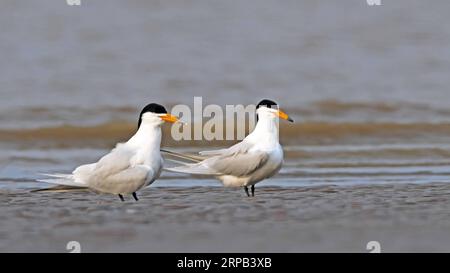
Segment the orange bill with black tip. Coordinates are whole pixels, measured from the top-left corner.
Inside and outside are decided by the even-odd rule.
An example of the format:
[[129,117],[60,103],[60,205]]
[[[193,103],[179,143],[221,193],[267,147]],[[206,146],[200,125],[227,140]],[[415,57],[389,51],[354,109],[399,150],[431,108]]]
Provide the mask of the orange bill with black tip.
[[279,118],[286,120],[288,120],[289,122],[293,122],[295,121],[286,114],[286,113],[280,110],[279,109],[276,113]]

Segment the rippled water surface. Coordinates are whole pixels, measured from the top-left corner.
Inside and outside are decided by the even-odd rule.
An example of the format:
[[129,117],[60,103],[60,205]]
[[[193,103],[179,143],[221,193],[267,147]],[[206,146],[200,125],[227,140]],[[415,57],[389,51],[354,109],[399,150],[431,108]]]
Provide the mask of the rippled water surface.
[[[274,98],[298,123],[282,125],[281,138],[286,150],[286,164],[280,175],[266,185],[299,185],[321,183],[438,182],[446,180],[450,158],[450,97],[448,93],[450,65],[449,41],[450,27],[446,11],[450,6],[449,1],[434,1],[433,5],[420,1],[388,1],[381,7],[369,7],[362,1],[246,1],[242,2],[214,1],[87,1],[80,7],[69,7],[62,1],[11,1],[3,2],[0,12],[0,24],[2,28],[0,90],[0,165],[0,179],[5,182],[16,181],[13,187],[31,186],[20,182],[34,180],[36,172],[70,171],[79,164],[96,160],[117,142],[126,140],[135,130],[135,120],[140,108],[148,102],[157,101],[170,106],[181,103],[193,106],[193,96],[202,96],[205,104],[251,104],[264,97]],[[169,135],[170,128],[166,128],[165,146],[193,152],[213,146],[227,146],[227,142],[174,142]],[[168,185],[174,180],[185,178],[164,175]],[[199,180],[191,183],[202,185],[207,180]]]
[[[63,241],[87,230],[98,239],[86,247],[92,251],[143,250],[208,250],[214,240],[218,251],[234,250],[305,251],[365,251],[365,240],[384,239],[389,250],[447,250],[445,230],[449,227],[447,196],[450,171],[450,36],[449,1],[386,0],[381,7],[369,7],[363,0],[249,1],[157,1],[135,0],[82,1],[82,7],[68,7],[63,0],[2,0],[0,12],[0,199],[7,205],[0,210],[2,221],[0,228],[0,250],[41,250],[64,251]],[[195,96],[202,96],[204,104],[254,104],[264,97],[273,99],[296,120],[295,124],[281,123],[280,136],[285,152],[285,164],[277,176],[258,185],[259,199],[246,201],[241,190],[224,189],[214,180],[166,173],[149,189],[142,192],[142,203],[123,206],[113,197],[84,193],[39,195],[28,190],[45,186],[35,182],[41,172],[70,172],[78,165],[95,161],[120,141],[124,141],[134,133],[140,109],[149,102],[160,102],[169,108],[180,103],[192,106]],[[190,153],[232,144],[224,141],[173,141],[169,125],[164,125],[164,148]],[[119,247],[110,243],[119,237],[128,243]],[[134,229],[121,225],[124,221],[134,223]],[[245,227],[256,222],[254,234]],[[240,233],[235,242],[226,239]],[[54,234],[45,230],[60,230]]]

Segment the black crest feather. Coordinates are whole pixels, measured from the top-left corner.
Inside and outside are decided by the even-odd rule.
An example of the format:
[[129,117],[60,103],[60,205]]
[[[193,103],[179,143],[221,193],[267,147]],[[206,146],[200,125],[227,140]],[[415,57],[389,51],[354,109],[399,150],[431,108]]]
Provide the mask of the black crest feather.
[[260,107],[265,106],[269,108],[279,107],[278,106],[278,104],[271,100],[267,99],[264,99],[262,100],[257,104],[256,109],[258,109]]
[[[278,104],[271,100],[267,99],[264,99],[262,100],[257,104],[256,109],[261,108],[259,107],[265,106],[269,108],[277,108],[278,106]],[[258,121],[258,115],[256,115],[256,121]]]
[[140,114],[138,125],[138,129],[139,128],[142,122],[142,117],[145,113],[149,112],[157,114],[163,114],[167,113],[166,109],[162,105],[154,103],[150,103],[143,108]]

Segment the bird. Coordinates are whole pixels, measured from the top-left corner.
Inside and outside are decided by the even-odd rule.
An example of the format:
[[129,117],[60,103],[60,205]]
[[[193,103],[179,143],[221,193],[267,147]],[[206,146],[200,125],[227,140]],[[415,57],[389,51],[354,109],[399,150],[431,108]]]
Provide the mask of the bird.
[[250,197],[248,186],[251,187],[251,193],[253,198],[255,195],[255,184],[278,173],[282,166],[283,162],[283,149],[279,142],[278,119],[280,118],[291,122],[295,122],[286,113],[278,109],[278,104],[271,100],[267,99],[263,99],[256,105],[256,118],[257,122],[253,131],[240,142],[228,148],[217,150],[199,152],[200,156],[196,156],[173,152],[168,150],[161,150],[166,154],[186,160],[191,162],[172,160],[180,165],[164,169],[168,171],[198,175],[204,175],[214,177],[221,181],[225,187],[243,187],[247,196]]
[[100,158],[97,162],[79,166],[70,174],[42,174],[51,178],[43,179],[37,181],[59,185],[53,188],[37,190],[42,191],[77,190],[85,189],[100,193],[106,193],[118,195],[121,201],[124,202],[124,195],[131,194],[136,201],[139,200],[136,193],[138,190],[151,184],[159,177],[162,170],[163,160],[160,149],[162,134],[161,129],[161,125],[166,122],[173,123],[179,121],[177,117],[167,113],[166,109],[161,105],[156,103],[150,103],[143,108],[139,116],[137,131],[129,140],[123,143],[119,143],[107,154]]

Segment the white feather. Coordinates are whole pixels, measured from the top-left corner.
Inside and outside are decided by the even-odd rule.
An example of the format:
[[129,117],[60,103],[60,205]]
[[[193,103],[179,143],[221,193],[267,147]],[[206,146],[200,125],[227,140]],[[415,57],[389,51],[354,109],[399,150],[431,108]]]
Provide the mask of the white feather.
[[145,113],[140,127],[136,134],[125,143],[118,144],[112,151],[101,158],[98,162],[79,166],[74,170],[72,174],[43,174],[52,178],[48,179],[40,179],[37,181],[59,185],[72,186],[88,188],[98,192],[117,194],[133,193],[155,181],[159,176],[161,171],[163,162],[160,154],[161,132],[160,126],[163,122],[160,117],[152,113]]
[[259,120],[253,132],[246,137],[243,141],[232,146],[226,149],[199,152],[201,155],[209,157],[197,163],[183,163],[179,166],[165,169],[169,171],[192,174],[213,176],[222,181],[225,186],[239,187],[243,186],[252,185],[272,176],[278,172],[282,165],[283,159],[283,152],[278,139],[278,132],[277,119],[274,114],[266,109],[259,109]]

